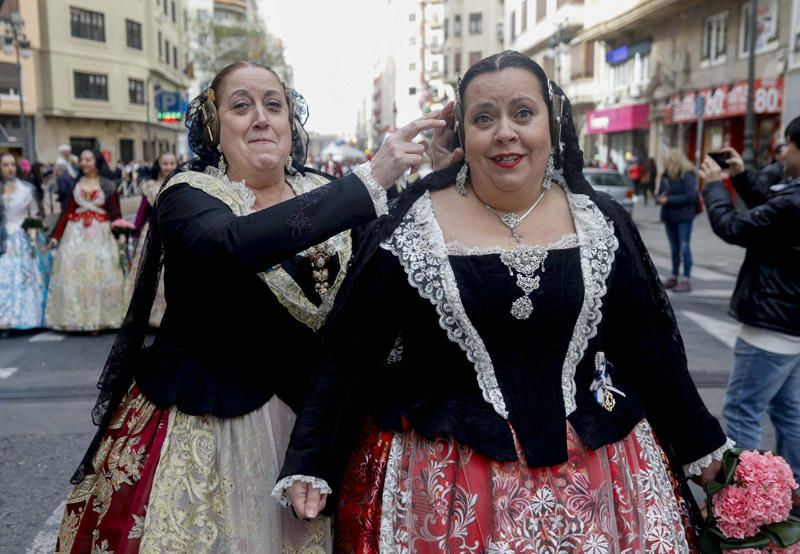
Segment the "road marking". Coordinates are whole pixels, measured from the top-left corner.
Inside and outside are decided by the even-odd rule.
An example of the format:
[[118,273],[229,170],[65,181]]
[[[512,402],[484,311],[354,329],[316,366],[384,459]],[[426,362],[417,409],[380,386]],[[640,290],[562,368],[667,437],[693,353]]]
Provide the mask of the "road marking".
[[681,309],[681,313],[708,333],[730,348],[733,349],[737,337],[740,329],[740,324],[731,323],[690,311]]
[[[713,281],[734,282],[736,281],[736,277],[709,269],[701,267],[695,266],[692,267],[692,279],[696,279],[702,281]],[[669,258],[655,254],[651,254],[651,258],[656,266],[666,271],[662,272],[666,275],[672,265]]]
[[0,368],[0,379],[5,379],[9,377],[18,371],[18,368],[14,367],[9,367],[11,368]]
[[54,342],[61,341],[65,339],[66,335],[46,331],[37,334],[30,338],[28,342],[30,343],[39,342]]
[[[724,289],[713,288],[709,289],[694,289],[688,293],[688,296],[695,297],[720,298],[730,298],[733,294],[733,289]],[[673,293],[676,294],[685,294],[683,293]]]
[[48,554],[55,551],[56,543],[61,520],[66,506],[66,500],[63,500],[45,522],[42,528],[35,537],[30,547],[26,550],[26,554]]

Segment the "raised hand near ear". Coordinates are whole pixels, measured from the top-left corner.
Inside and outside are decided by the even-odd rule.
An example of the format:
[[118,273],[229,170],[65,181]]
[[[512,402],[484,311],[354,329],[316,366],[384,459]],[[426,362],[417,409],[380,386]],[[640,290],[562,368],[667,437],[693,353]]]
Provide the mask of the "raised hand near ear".
[[458,136],[455,130],[455,115],[454,104],[451,100],[439,113],[439,117],[446,122],[446,127],[434,128],[432,142],[428,152],[433,164],[433,170],[439,170],[449,166],[463,159],[464,155],[464,150],[459,144]]

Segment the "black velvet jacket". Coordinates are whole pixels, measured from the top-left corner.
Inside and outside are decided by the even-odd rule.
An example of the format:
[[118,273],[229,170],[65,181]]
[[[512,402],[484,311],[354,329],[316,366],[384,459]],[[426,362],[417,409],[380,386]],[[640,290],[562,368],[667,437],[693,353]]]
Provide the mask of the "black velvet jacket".
[[[347,176],[303,195],[249,215],[237,216],[224,201],[188,184],[175,184],[162,193],[158,201],[156,215],[165,250],[165,278],[166,312],[153,346],[142,350],[134,378],[144,395],[158,406],[173,406],[190,415],[212,414],[219,417],[238,417],[261,406],[277,393],[295,410],[308,387],[308,371],[320,363],[317,333],[289,313],[258,274],[280,263],[293,265],[293,255],[355,225],[366,223],[376,217],[376,208],[366,188],[356,175]],[[313,291],[310,273],[288,267],[295,279]],[[334,275],[337,268],[328,266]]]
[[[565,314],[553,313],[554,329],[541,328],[559,353],[546,372],[526,371],[500,359],[508,353],[491,351],[465,312],[427,192],[451,185],[455,171],[436,172],[404,193],[386,218],[378,221],[365,235],[325,332],[330,358],[317,374],[312,394],[305,403],[296,424],[281,476],[306,475],[324,479],[335,488],[359,418],[373,416],[383,430],[402,430],[406,423],[427,438],[444,433],[497,460],[517,460],[509,423],[514,427],[529,465],[536,467],[558,464],[567,460],[566,418],[592,450],[624,438],[642,418],[647,418],[674,464],[691,464],[725,445],[726,440],[718,422],[708,413],[688,373],[684,349],[669,302],[634,224],[623,208],[607,195],[589,189],[568,196],[580,243],[580,270],[576,289],[568,278],[564,283],[579,299]],[[616,405],[610,412],[597,401],[591,389],[598,353],[606,354],[614,386],[626,395],[615,395]],[[571,312],[572,324],[561,322]],[[512,324],[498,319],[497,326]]]

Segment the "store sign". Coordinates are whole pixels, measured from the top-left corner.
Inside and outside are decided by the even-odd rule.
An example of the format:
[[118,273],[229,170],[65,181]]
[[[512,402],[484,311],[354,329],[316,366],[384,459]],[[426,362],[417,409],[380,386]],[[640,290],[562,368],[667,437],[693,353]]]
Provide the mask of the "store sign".
[[[713,88],[706,88],[680,95],[673,95],[665,108],[664,117],[665,123],[670,124],[694,121],[697,117],[695,111],[698,104],[698,95],[704,99],[705,105],[703,115],[704,119],[721,119],[742,116],[746,113],[747,101],[747,81],[739,81],[732,85],[724,85]],[[755,81],[754,94],[754,113],[759,114],[781,113],[783,106],[783,79],[759,79]]]
[[156,101],[157,119],[162,122],[169,123],[173,123],[181,121],[188,104],[185,97],[182,93],[175,91],[166,91],[160,90],[156,92]]
[[622,132],[640,129],[647,129],[649,126],[649,106],[645,104],[630,105],[587,112],[587,134],[596,134]]

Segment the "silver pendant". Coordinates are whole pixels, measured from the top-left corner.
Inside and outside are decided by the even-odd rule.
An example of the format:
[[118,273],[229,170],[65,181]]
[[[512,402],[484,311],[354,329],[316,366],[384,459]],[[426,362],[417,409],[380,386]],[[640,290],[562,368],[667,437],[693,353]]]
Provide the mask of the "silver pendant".
[[540,268],[544,271],[543,265],[548,253],[547,249],[541,246],[521,245],[509,252],[503,252],[500,257],[503,264],[508,267],[510,275],[516,275],[516,283],[525,295],[512,302],[511,312],[512,316],[520,320],[528,319],[533,311],[533,305],[529,295],[540,287],[540,276],[534,275]]
[[533,311],[533,307],[531,299],[527,296],[522,296],[513,302],[511,310],[512,316],[519,320],[524,320],[529,318]]

